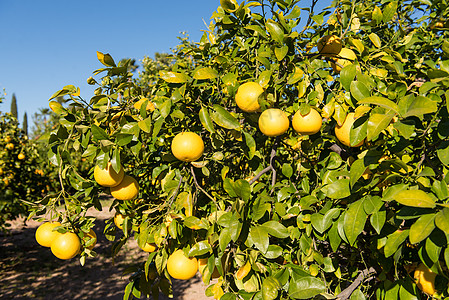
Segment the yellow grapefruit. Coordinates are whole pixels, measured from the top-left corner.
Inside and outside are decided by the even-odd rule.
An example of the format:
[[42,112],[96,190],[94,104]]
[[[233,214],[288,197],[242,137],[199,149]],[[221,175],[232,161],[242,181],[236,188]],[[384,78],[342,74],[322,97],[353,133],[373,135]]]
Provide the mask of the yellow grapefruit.
[[174,156],[181,161],[190,162],[198,160],[203,154],[204,150],[204,143],[201,137],[197,134],[193,132],[182,132],[177,134],[173,140],[171,145],[171,149]]
[[139,191],[139,185],[136,179],[128,175],[124,175],[123,180],[117,185],[110,188],[111,195],[118,200],[122,200],[124,201],[129,200],[133,200],[138,195]]
[[246,112],[254,112],[260,109],[260,106],[258,100],[259,96],[264,92],[263,88],[256,82],[248,82],[239,86],[239,87],[235,96],[235,100],[238,107],[242,110]]
[[287,131],[289,127],[289,121],[287,116],[281,109],[271,108],[266,110],[260,115],[258,123],[260,131],[264,134],[272,137],[281,135]]
[[120,170],[118,173],[113,169],[112,165],[109,161],[105,169],[101,169],[97,164],[94,169],[94,178],[97,183],[102,186],[107,187],[113,187],[119,185],[122,180],[124,176],[123,166],[120,166]]
[[311,135],[317,133],[321,128],[322,124],[322,120],[321,116],[315,109],[311,108],[309,113],[303,116],[299,111],[296,112],[292,120],[292,125],[295,131],[303,135]]

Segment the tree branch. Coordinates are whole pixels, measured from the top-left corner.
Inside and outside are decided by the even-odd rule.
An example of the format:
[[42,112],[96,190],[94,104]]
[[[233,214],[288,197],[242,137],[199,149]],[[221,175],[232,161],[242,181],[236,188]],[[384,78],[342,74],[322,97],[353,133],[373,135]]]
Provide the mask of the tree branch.
[[349,299],[353,292],[364,282],[366,278],[370,279],[371,275],[373,275],[377,273],[377,271],[372,267],[368,268],[370,269],[366,269],[360,272],[359,274],[352,284],[350,285],[340,293],[337,295],[337,299],[341,300],[345,300]]

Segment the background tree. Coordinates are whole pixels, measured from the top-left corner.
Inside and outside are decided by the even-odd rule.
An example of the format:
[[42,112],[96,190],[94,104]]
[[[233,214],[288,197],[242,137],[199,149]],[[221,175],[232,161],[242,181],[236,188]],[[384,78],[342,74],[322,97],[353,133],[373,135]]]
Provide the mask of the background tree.
[[25,135],[28,136],[28,126],[27,113],[25,112],[23,117],[22,130],[23,130]]
[[13,92],[11,103],[11,109],[10,111],[13,117],[16,118],[18,117],[17,100],[15,95]]

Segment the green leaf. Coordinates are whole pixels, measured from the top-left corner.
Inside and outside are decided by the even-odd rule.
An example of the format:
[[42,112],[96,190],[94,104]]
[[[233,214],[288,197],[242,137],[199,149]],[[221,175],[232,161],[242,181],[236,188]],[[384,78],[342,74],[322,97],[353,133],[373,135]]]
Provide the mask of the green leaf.
[[445,142],[443,142],[439,147],[439,149],[437,149],[437,155],[440,161],[445,165],[449,165],[449,143]]
[[386,210],[384,209],[382,209],[378,211],[373,213],[370,217],[370,222],[371,224],[378,234],[380,234],[383,227],[386,221]]
[[202,107],[199,113],[199,118],[204,128],[211,133],[215,133],[215,129],[211,117],[210,117],[208,109],[206,107]]
[[287,15],[284,18],[288,20],[289,19],[296,19],[300,16],[301,12],[301,8],[296,5],[295,6],[291,12]]
[[339,216],[340,212],[338,208],[332,208],[323,215],[319,213],[315,213],[311,215],[311,221],[312,225],[319,233],[323,233],[328,229],[330,228],[333,222],[333,220]]
[[321,189],[324,194],[328,197],[332,199],[341,199],[347,197],[351,195],[349,184],[349,179],[343,179],[332,182],[332,183],[325,186]]
[[392,1],[386,5],[383,11],[383,20],[384,22],[388,22],[391,21],[396,13],[398,5],[397,1]]
[[211,115],[212,120],[218,125],[224,128],[229,129],[240,130],[240,125],[238,119],[236,118],[231,114],[224,108],[218,104],[214,104],[216,105],[213,105],[214,111]]
[[198,256],[203,255],[212,251],[212,248],[208,241],[202,241],[198,242],[191,248],[189,252],[189,256]]
[[285,45],[281,47],[276,47],[275,50],[275,54],[278,61],[282,61],[284,59],[288,52],[288,47],[289,46]]
[[421,190],[406,190],[396,193],[393,197],[393,199],[399,203],[404,205],[407,206],[425,208],[434,208],[436,205],[434,200],[425,192]]
[[372,96],[370,97],[369,97],[359,101],[358,104],[373,104],[391,110],[397,114],[399,114],[399,108],[397,104],[390,100],[386,98],[377,96]]
[[373,141],[381,132],[389,126],[390,122],[394,116],[396,114],[392,111],[382,114],[377,114],[375,113],[370,115],[369,117],[367,129],[367,138],[369,141]]
[[346,91],[350,91],[351,85],[356,75],[356,65],[352,64],[347,66],[346,66],[341,70],[340,75],[340,81],[342,85],[345,89]]
[[195,71],[194,75],[193,76],[194,79],[201,80],[214,79],[218,77],[218,75],[217,71],[209,67],[204,67]]
[[411,116],[417,116],[419,117],[425,114],[433,113],[437,111],[438,107],[437,108],[437,103],[426,97],[422,96],[417,96],[416,98],[414,97],[409,97],[408,99],[405,113],[403,115],[404,118]]
[[174,72],[168,71],[159,71],[159,76],[165,81],[169,83],[184,83],[188,81],[189,80],[189,76],[183,73]]
[[365,300],[366,298],[362,291],[359,289],[356,290],[352,293],[350,298],[348,299],[351,300]]
[[269,243],[269,237],[265,227],[261,226],[254,226],[256,227],[251,227],[248,235],[247,242],[250,246],[253,245],[263,253],[266,253],[268,249]]
[[[296,65],[295,67],[295,71],[290,75],[288,79],[287,84],[293,84],[297,83],[300,79],[304,77],[304,71],[298,67]],[[300,93],[299,89],[300,89],[298,86],[298,94]],[[298,96],[299,98],[302,96]]]
[[242,179],[239,179],[234,183],[233,187],[236,195],[241,198],[245,202],[249,200],[251,195],[251,188],[248,181]]
[[94,140],[108,140],[109,138],[109,137],[105,131],[106,130],[104,130],[98,126],[94,124],[92,124],[91,128]]
[[244,135],[246,144],[249,150],[248,155],[250,160],[251,159],[252,159],[256,153],[256,143],[254,139],[251,134],[248,133],[244,131],[243,133]]
[[270,277],[265,278],[262,284],[262,299],[265,300],[273,300],[277,298],[279,288],[281,287],[279,281],[275,278],[270,276]]
[[367,167],[365,164],[365,160],[363,159],[359,159],[355,161],[354,161],[351,166],[350,169],[350,183],[351,187],[353,186],[364,173],[367,169]]
[[291,280],[289,286],[288,290],[289,296],[295,299],[310,299],[326,291],[326,286],[320,279],[313,277],[302,277],[296,280]]
[[449,208],[445,208],[436,214],[435,221],[435,225],[440,229],[446,234],[449,234]]
[[195,230],[204,229],[208,229],[208,225],[205,223],[200,219],[194,216],[190,216],[186,218],[185,217],[184,224],[185,226],[191,229]]
[[350,245],[354,245],[355,242],[358,236],[363,230],[366,222],[367,216],[364,209],[364,200],[358,200],[350,205],[345,215],[344,220],[344,231]]
[[374,33],[370,33],[372,34],[368,34],[370,35],[368,36],[371,41],[374,45],[375,47],[380,48],[381,46],[381,41],[378,35]]
[[111,55],[107,54],[104,54],[98,51],[97,52],[97,57],[100,62],[104,65],[108,67],[116,67],[116,65]]
[[424,215],[419,218],[410,228],[409,239],[411,244],[415,244],[418,243],[423,240],[430,235],[435,228],[435,219],[436,215],[434,214],[427,214],[429,215]]
[[145,119],[138,122],[138,125],[141,130],[147,133],[150,133],[152,128],[152,121],[151,117],[149,117]]
[[368,88],[363,82],[359,81],[352,81],[350,84],[350,92],[353,97],[358,101],[360,101],[371,96],[370,90]]
[[268,37],[267,36],[266,31],[261,27],[257,25],[249,25],[244,28],[251,30],[252,30],[256,32],[262,36],[264,38]]
[[267,232],[272,236],[282,239],[289,237],[289,232],[285,226],[280,223],[276,221],[272,220],[273,221],[268,221],[261,225],[266,231]]
[[268,21],[267,19],[266,26],[267,30],[270,34],[271,38],[275,41],[280,44],[282,44],[284,40],[284,31],[283,29],[278,23],[271,19],[269,19]]
[[407,238],[409,235],[409,231],[408,229],[406,230],[398,230],[394,232],[387,237],[387,241],[384,247],[384,253],[385,257],[388,257],[394,254],[401,245]]
[[281,256],[283,252],[283,248],[277,245],[269,245],[267,252],[263,254],[264,256],[265,257],[269,259],[273,259],[277,258]]

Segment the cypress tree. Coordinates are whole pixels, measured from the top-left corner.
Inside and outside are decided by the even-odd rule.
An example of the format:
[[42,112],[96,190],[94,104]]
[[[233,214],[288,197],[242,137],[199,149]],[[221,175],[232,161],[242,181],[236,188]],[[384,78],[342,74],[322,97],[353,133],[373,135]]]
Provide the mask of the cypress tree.
[[22,128],[26,136],[27,135],[28,137],[28,130],[27,117],[27,113],[25,112],[24,114]]
[[13,117],[17,119],[18,115],[17,106],[17,102],[15,94],[12,95],[11,109],[11,113]]

